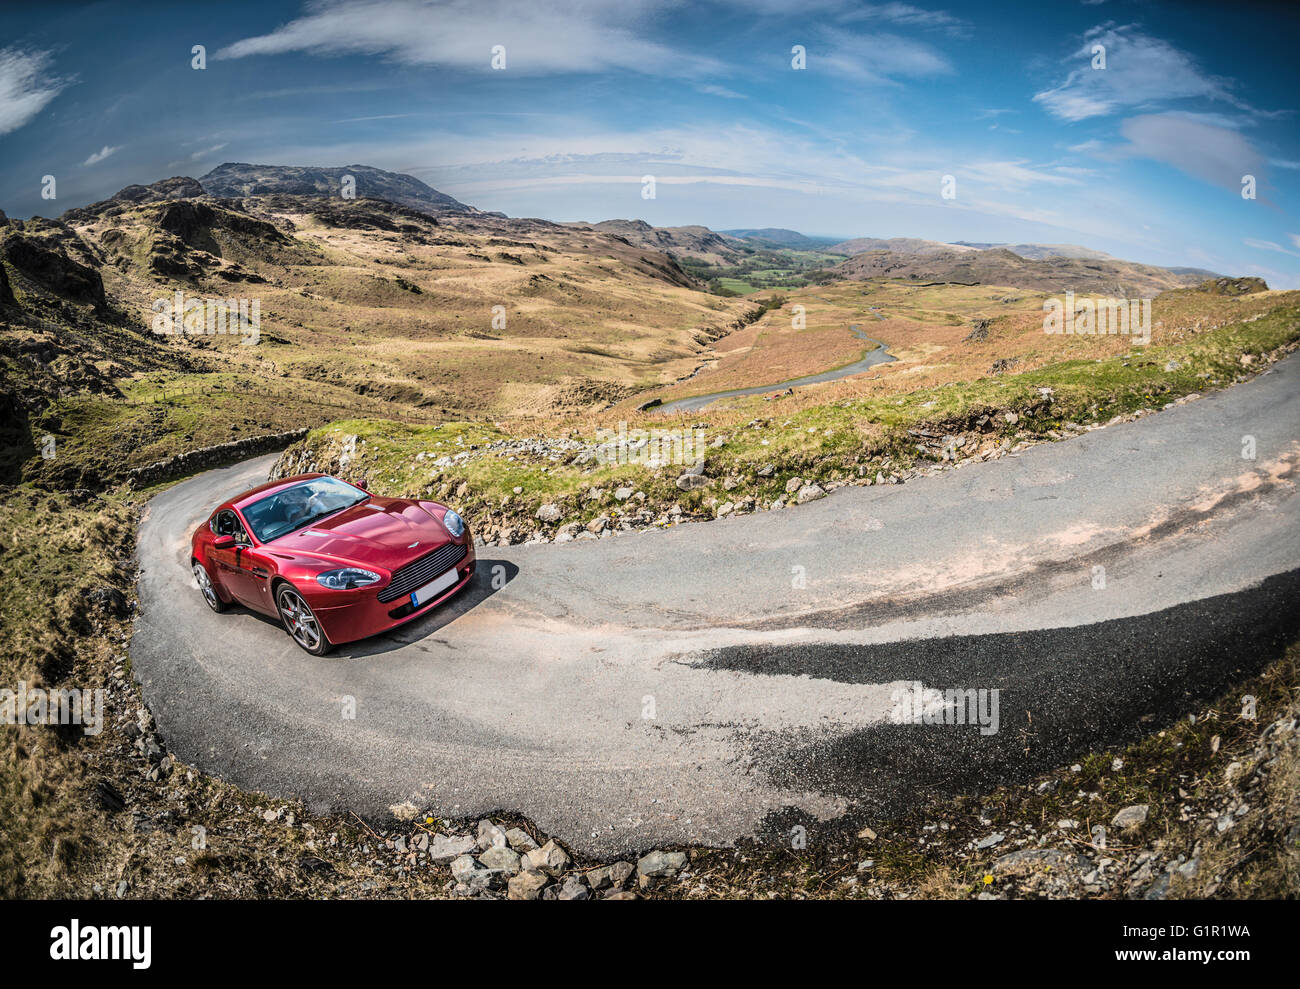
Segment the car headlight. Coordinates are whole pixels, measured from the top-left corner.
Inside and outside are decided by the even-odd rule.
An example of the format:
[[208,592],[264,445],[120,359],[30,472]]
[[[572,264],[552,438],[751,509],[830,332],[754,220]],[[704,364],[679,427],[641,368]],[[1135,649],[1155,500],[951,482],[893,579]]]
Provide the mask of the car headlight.
[[355,567],[347,567],[321,573],[316,578],[319,583],[326,588],[338,590],[351,589],[376,583],[381,579],[380,575],[367,570]]
[[444,525],[453,538],[460,538],[463,534],[465,530],[465,523],[462,517],[457,514],[454,510],[448,509],[443,517],[443,521]]

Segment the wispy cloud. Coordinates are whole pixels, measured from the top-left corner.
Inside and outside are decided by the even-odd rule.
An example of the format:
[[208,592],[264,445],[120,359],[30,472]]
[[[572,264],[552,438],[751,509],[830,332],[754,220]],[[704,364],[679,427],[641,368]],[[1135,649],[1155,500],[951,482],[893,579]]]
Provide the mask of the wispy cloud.
[[845,22],[877,20],[901,26],[940,29],[955,35],[966,35],[969,31],[969,23],[945,11],[923,9],[907,3],[892,2],[881,4],[850,4],[848,10],[839,19]]
[[809,71],[824,68],[833,73],[863,83],[898,85],[899,78],[918,78],[950,74],[955,70],[945,55],[929,44],[893,34],[861,34],[838,28],[823,27],[819,33],[827,50],[823,53],[809,50]]
[[195,163],[222,150],[227,147],[227,142],[222,142],[193,152],[186,158],[175,160],[167,163],[166,168],[171,169],[183,164]]
[[227,147],[227,142],[222,142],[203,149],[198,150],[190,154],[190,160],[196,162]]
[[[1084,34],[1082,45],[1071,55],[1080,64],[1058,85],[1039,92],[1032,98],[1054,116],[1067,121],[1076,121],[1165,101],[1194,98],[1205,98],[1223,101],[1241,109],[1249,109],[1229,92],[1227,81],[1205,73],[1191,56],[1165,41],[1143,33],[1135,26],[1116,26],[1107,24],[1092,28]],[[1099,44],[1105,49],[1105,68],[1092,68],[1093,50]]]
[[368,0],[346,3],[336,0],[315,0],[305,14],[267,34],[243,39],[218,51],[216,58],[237,58],[298,52],[319,55],[367,54],[389,58],[398,63],[490,72],[494,46],[505,47],[506,71],[525,75],[578,74],[623,70],[686,77],[723,71],[723,66],[711,58],[682,51],[649,39],[646,26],[664,7],[649,0],[588,0],[578,3],[542,0],[523,5],[502,0],[450,0],[437,4],[424,0]]
[[26,124],[44,109],[72,80],[57,78],[51,71],[53,61],[52,52],[39,50],[25,51],[15,47],[0,49],[0,135],[11,132]]
[[970,26],[966,21],[945,11],[928,9],[904,2],[862,3],[857,0],[802,0],[796,5],[787,0],[722,0],[726,5],[742,8],[757,16],[787,17],[794,13],[803,18],[812,15],[842,23],[874,22],[906,27],[941,30],[954,35],[968,34]]
[[701,93],[727,99],[735,99],[739,100],[748,99],[746,95],[723,86],[705,83],[695,86],[695,89]]
[[[1300,257],[1300,251],[1292,250],[1274,242],[1251,238],[1244,238],[1243,243],[1247,246],[1257,249],[1266,250],[1293,256]],[[1288,234],[1299,248],[1300,246],[1300,235]]]
[[1167,113],[1138,116],[1124,121],[1120,129],[1128,143],[1115,151],[1122,156],[1134,155],[1161,161],[1195,177],[1227,189],[1240,190],[1243,176],[1259,173],[1263,162],[1261,155],[1240,132],[1182,114]]
[[84,166],[93,166],[103,161],[121,149],[121,146],[111,146],[105,145],[98,151],[91,154],[83,163]]
[[[554,201],[563,188],[585,190],[590,209],[615,197],[603,191],[629,187],[628,199],[640,202],[636,194],[642,176],[653,173],[662,189],[698,190],[699,201],[714,202],[745,189],[800,196],[806,204],[842,203],[846,208],[872,210],[875,205],[926,210],[956,209],[969,214],[1060,225],[1068,205],[1058,194],[1079,195],[1085,187],[1080,177],[1061,168],[1040,166],[1027,160],[953,156],[945,150],[881,152],[875,144],[860,155],[839,144],[793,138],[789,131],[739,124],[721,127],[687,126],[633,132],[592,130],[575,119],[541,132],[467,136],[428,133],[421,142],[378,151],[372,145],[366,152],[376,164],[409,172],[467,202],[486,203]],[[284,152],[289,160],[354,161],[360,145],[348,144],[328,148],[306,147]],[[958,176],[959,200],[947,204],[941,197],[942,176],[950,171]],[[659,200],[683,202],[682,194],[661,195]],[[445,148],[456,147],[456,163],[449,163]],[[1067,210],[1072,215],[1088,216],[1088,210]],[[436,167],[411,163],[437,161]]]

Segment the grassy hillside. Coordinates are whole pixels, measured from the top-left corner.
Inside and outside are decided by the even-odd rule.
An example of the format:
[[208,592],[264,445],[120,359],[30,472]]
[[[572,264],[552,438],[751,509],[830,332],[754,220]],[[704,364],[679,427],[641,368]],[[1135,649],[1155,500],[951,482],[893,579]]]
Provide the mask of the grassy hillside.
[[[736,402],[735,407],[667,417],[617,407],[597,416],[574,417],[551,424],[446,422],[431,425],[351,419],[320,427],[286,452],[277,468],[282,475],[321,469],[354,480],[383,495],[450,499],[483,538],[507,543],[577,534],[594,523],[598,531],[643,527],[783,507],[798,487],[815,483],[827,491],[839,485],[893,482],[958,457],[991,458],[1041,439],[1057,439],[1113,418],[1150,410],[1242,379],[1300,344],[1300,293],[1281,293],[1251,303],[1260,307],[1242,320],[1207,329],[1180,328],[1176,318],[1182,305],[1200,306],[1184,297],[1168,300],[1168,324],[1150,347],[1126,349],[1112,339],[1096,345],[1110,356],[1087,356],[1087,342],[1049,362],[1040,356],[1020,373],[988,374],[986,353],[975,361],[944,366],[938,378],[906,369],[805,389],[770,403],[757,396]],[[706,484],[683,492],[676,483],[683,467],[599,462],[597,430],[614,430],[622,420],[629,430],[659,428],[703,429]],[[968,330],[954,323],[954,336]],[[775,309],[763,321],[784,315]],[[354,451],[342,466],[343,451]]]
[[[0,363],[6,372],[1,401],[15,411],[1,466],[6,477],[57,475],[79,485],[193,447],[361,414],[425,421],[442,416],[539,416],[599,407],[694,371],[707,345],[759,313],[755,304],[709,296],[672,258],[596,231],[481,214],[430,215],[378,200],[337,200],[276,195],[234,200],[114,200],[70,212],[64,222],[36,220],[0,225],[0,256],[13,299],[0,298]],[[156,302],[184,298],[257,301],[261,319],[259,335],[158,335],[150,331]],[[45,436],[52,436],[61,455],[54,463],[38,457]]]

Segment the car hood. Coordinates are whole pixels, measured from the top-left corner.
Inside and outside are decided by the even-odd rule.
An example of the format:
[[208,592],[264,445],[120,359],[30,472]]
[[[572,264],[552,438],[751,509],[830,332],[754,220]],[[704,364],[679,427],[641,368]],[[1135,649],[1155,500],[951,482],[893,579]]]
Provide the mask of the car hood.
[[271,551],[327,557],[364,566],[392,570],[425,554],[452,539],[440,521],[414,501],[373,498],[302,529],[278,538],[266,545]]

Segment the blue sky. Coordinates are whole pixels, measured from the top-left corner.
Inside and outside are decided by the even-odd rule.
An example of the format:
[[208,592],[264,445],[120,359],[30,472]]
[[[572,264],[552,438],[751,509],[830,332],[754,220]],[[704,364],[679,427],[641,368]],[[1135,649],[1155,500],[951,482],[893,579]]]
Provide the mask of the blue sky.
[[[1300,88],[1300,15],[1279,6],[1098,2],[942,4],[832,0],[619,0],[264,2],[55,5],[0,8],[0,205],[11,216],[50,215],[171,174],[199,176],[223,161],[321,165],[368,164],[409,173],[479,208],[559,220],[639,217],[658,225],[698,223],[717,228],[780,226],[828,236],[914,236],[945,240],[1078,243],[1136,260],[1264,276],[1274,287],[1300,287],[1300,135],[1294,103]],[[40,199],[41,177],[57,178],[57,201]],[[193,45],[206,47],[206,69],[191,68]],[[1257,198],[1242,199],[1242,176],[1255,176]],[[505,46],[505,69],[491,68],[494,45]],[[641,197],[644,175],[656,178],[655,199]],[[941,197],[943,176],[954,176],[956,198]],[[791,66],[796,44],[806,50],[806,69]],[[1105,68],[1092,67],[1097,45],[1105,48]]]

